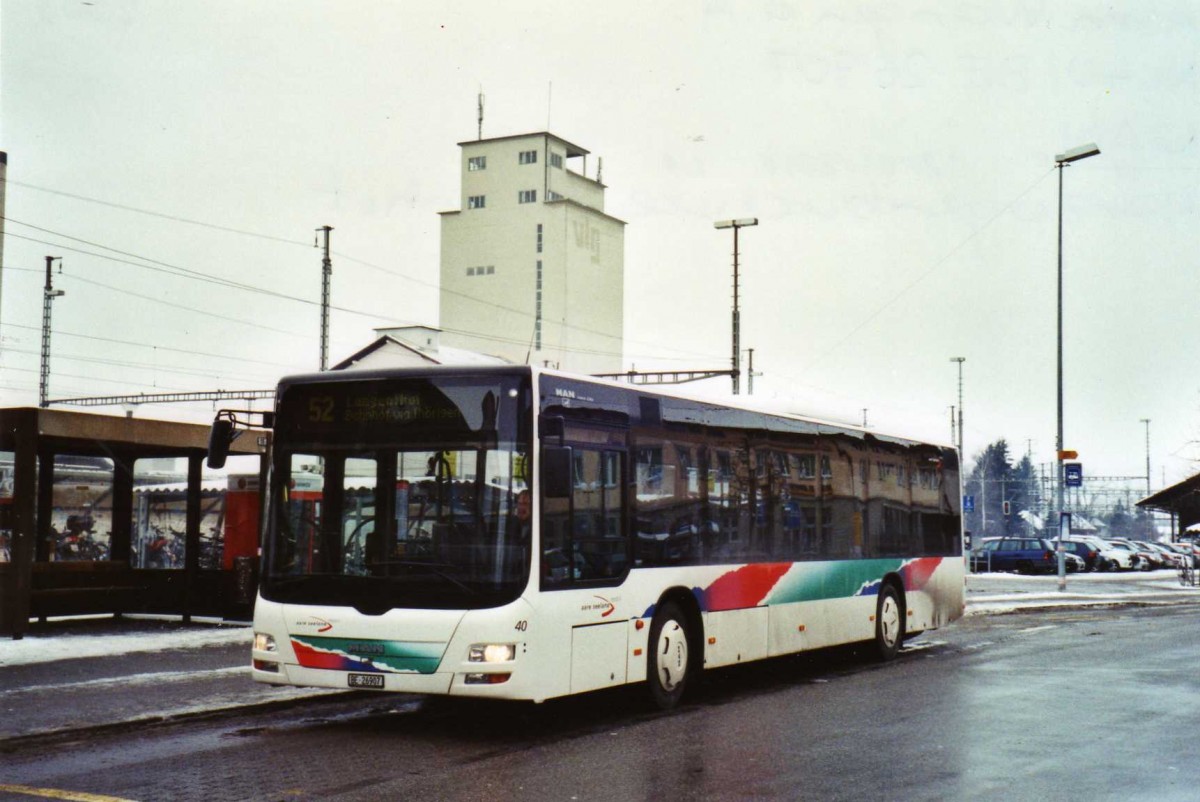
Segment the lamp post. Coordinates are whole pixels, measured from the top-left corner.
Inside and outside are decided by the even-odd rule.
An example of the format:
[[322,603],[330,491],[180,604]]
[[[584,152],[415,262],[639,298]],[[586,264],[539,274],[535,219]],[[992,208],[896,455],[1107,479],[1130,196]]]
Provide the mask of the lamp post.
[[739,395],[740,357],[740,318],[739,305],[738,232],[741,227],[758,226],[758,218],[743,218],[730,220],[718,221],[713,224],[715,229],[725,229],[732,228],[734,233],[733,248],[733,298],[732,321],[732,395]]
[[1150,448],[1150,419],[1139,419],[1145,426],[1145,440],[1146,462],[1146,493],[1148,497],[1151,493],[1151,481],[1150,477],[1151,471]]
[[1057,460],[1057,498],[1059,518],[1058,535],[1058,568],[1059,590],[1066,590],[1065,558],[1062,547],[1063,527],[1066,520],[1065,511],[1064,462],[1066,457],[1063,438],[1063,232],[1063,170],[1067,164],[1100,154],[1100,150],[1093,142],[1069,150],[1055,156],[1056,167],[1059,171],[1058,212],[1057,285],[1057,434],[1056,438]]
[[[965,457],[963,451],[963,364],[965,361],[965,357],[952,357],[949,361],[958,363],[958,398],[957,443],[959,454],[960,463],[965,464]],[[952,411],[952,432],[954,428],[954,413]]]

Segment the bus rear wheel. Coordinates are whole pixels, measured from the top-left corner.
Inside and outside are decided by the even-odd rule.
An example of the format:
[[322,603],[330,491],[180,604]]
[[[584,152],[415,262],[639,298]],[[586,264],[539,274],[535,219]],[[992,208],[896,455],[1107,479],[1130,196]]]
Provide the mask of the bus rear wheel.
[[651,699],[658,708],[665,710],[675,707],[682,697],[692,670],[687,619],[678,605],[672,602],[665,602],[655,613],[649,633],[647,678]]
[[886,582],[879,590],[875,623],[875,642],[878,655],[881,661],[889,661],[897,656],[904,637],[904,610],[895,586]]

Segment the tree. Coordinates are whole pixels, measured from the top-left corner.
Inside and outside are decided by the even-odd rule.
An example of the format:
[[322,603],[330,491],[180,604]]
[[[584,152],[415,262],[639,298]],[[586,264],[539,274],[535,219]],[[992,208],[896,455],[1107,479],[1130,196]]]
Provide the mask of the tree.
[[[1007,441],[1003,438],[985,447],[981,454],[977,455],[971,472],[965,484],[965,493],[975,497],[975,512],[966,514],[965,526],[972,534],[973,543],[978,543],[980,538],[1016,534],[1023,531],[1024,523],[1017,513],[1023,508],[1015,506],[1013,495],[1017,482],[1010,460]],[[1004,513],[1007,500],[1008,514]]]
[[1030,456],[1026,453],[1012,470],[1012,477],[1009,483],[1009,497],[1012,509],[1012,515],[1018,517],[1018,524],[1015,530],[1010,526],[1010,532],[1023,534],[1028,533],[1030,525],[1024,523],[1024,519],[1019,518],[1020,512],[1026,511],[1031,513],[1041,508],[1041,495],[1039,491],[1038,477]]
[[1108,534],[1113,537],[1129,538],[1133,537],[1133,519],[1129,514],[1124,504],[1118,501],[1112,513],[1109,515],[1107,523],[1108,529]]

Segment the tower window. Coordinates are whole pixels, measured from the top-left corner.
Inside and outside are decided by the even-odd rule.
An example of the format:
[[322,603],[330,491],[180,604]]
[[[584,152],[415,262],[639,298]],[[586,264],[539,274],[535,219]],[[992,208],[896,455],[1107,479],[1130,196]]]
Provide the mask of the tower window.
[[485,195],[468,196],[468,209],[480,209],[485,208]]
[[519,193],[519,203],[535,203],[537,200],[537,190],[521,190]]
[[551,167],[562,169],[563,165],[563,158],[561,154],[550,152],[549,159]]
[[478,171],[486,169],[486,156],[477,156],[475,157],[469,157],[468,162],[468,171]]
[[519,164],[533,164],[537,163],[537,150],[519,151]]

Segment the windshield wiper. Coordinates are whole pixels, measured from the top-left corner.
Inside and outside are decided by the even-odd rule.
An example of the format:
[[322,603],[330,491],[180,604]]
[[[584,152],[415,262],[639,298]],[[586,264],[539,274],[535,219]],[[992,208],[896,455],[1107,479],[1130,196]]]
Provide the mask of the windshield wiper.
[[373,566],[385,566],[421,567],[429,569],[429,572],[449,582],[472,595],[477,595],[477,591],[442,569],[456,569],[460,568],[454,564],[411,560],[389,560],[372,563]]

